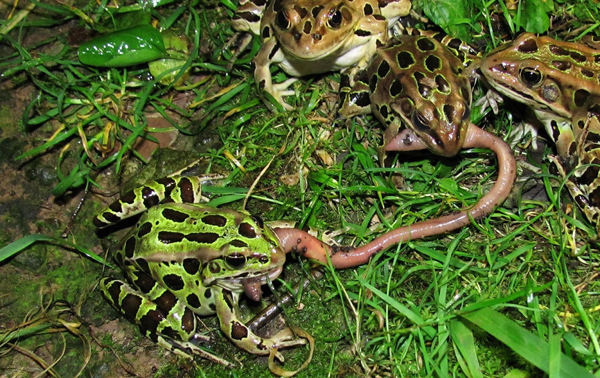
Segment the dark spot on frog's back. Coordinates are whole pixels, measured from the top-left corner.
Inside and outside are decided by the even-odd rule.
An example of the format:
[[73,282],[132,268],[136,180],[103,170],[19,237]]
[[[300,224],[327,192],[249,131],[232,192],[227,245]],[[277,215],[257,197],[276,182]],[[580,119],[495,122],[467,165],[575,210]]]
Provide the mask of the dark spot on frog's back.
[[548,48],[551,53],[555,55],[562,56],[568,56],[570,52],[561,47],[556,45],[549,45]]
[[594,72],[591,71],[586,69],[581,69],[581,71],[582,75],[587,77],[592,78],[594,77]]
[[170,209],[163,209],[162,212],[163,217],[167,219],[177,223],[181,223],[185,222],[185,220],[189,218],[189,215],[185,213],[176,210]]
[[401,51],[403,52],[399,52],[396,56],[396,59],[399,67],[403,69],[406,69],[412,66],[415,62],[413,55],[409,52],[405,51]]
[[195,293],[191,293],[193,294],[190,294],[186,297],[186,301],[188,304],[190,306],[197,309],[201,307],[201,303],[199,298]]
[[567,61],[558,60],[554,60],[553,62],[552,60],[552,65],[557,69],[561,71],[566,71],[572,67],[571,63]]
[[590,94],[589,92],[583,89],[579,89],[575,91],[573,98],[575,106],[580,107],[584,105],[588,98],[589,98]]
[[324,8],[322,5],[318,5],[320,6],[313,7],[311,11],[312,17],[316,19],[321,10]]
[[400,80],[396,79],[394,79],[391,86],[390,87],[390,94],[392,97],[396,97],[397,96],[402,92],[403,88],[402,84],[401,84]]
[[160,231],[158,234],[158,239],[161,243],[165,244],[169,244],[173,243],[180,242],[184,239],[184,234],[176,232]]
[[423,37],[425,38],[419,38],[416,43],[418,48],[422,51],[431,51],[435,49],[435,44],[430,40],[432,39],[427,38]]
[[145,222],[138,228],[138,232],[137,234],[138,238],[141,238],[151,232],[152,228],[152,224],[149,222]]
[[586,61],[586,57],[582,54],[576,51],[570,51],[569,56],[570,54],[571,58],[578,62],[582,63]]
[[373,13],[373,9],[371,5],[366,3],[363,9],[364,15],[371,15]]
[[184,259],[182,264],[184,269],[188,274],[193,275],[197,274],[200,268],[201,264],[199,260],[194,258],[187,258],[185,259]]
[[306,21],[303,28],[303,33],[306,34],[310,34],[312,27],[312,23],[310,21]]
[[432,72],[441,68],[442,66],[441,60],[438,56],[434,55],[429,55],[425,60],[425,65],[430,72]]
[[522,42],[518,47],[518,51],[522,52],[523,53],[533,53],[537,51],[538,47],[536,42],[534,38],[529,38]]
[[378,73],[379,77],[383,78],[384,77],[389,73],[390,69],[390,67],[387,61],[385,60],[383,60],[380,64],[378,68]]
[[219,238],[219,234],[206,232],[207,233],[190,233],[185,235],[184,237],[188,240],[194,242],[206,244],[210,244],[215,242]]
[[164,276],[163,275],[162,279],[165,285],[170,289],[176,291],[182,290],[184,288],[184,284],[183,280],[179,275],[173,274],[168,274]]
[[227,219],[220,215],[211,214],[213,215],[209,215],[202,217],[202,222],[209,225],[220,227],[224,227],[227,223]]
[[376,90],[377,89],[378,77],[377,75],[372,75],[369,81],[369,89],[371,93],[374,93]]
[[241,223],[238,230],[240,235],[245,237],[248,238],[256,238],[257,236],[256,231],[253,226],[248,223],[244,222],[245,223]]

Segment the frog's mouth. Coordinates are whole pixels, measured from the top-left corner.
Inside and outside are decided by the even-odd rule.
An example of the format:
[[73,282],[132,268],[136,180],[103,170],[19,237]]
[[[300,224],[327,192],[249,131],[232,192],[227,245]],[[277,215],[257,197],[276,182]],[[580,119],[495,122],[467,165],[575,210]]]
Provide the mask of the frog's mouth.
[[254,301],[260,301],[262,294],[262,290],[261,286],[269,281],[274,281],[281,273],[284,267],[278,267],[278,268],[265,273],[254,276],[248,277],[246,272],[243,277],[229,277],[225,279],[220,279],[217,284],[227,290],[234,292],[245,292],[248,297]]

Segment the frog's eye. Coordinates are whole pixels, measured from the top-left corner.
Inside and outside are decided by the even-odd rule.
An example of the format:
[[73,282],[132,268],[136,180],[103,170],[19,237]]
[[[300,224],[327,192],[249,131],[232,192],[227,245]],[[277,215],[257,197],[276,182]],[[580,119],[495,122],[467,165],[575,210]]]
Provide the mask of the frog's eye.
[[426,131],[430,130],[429,123],[426,117],[425,117],[420,113],[416,111],[412,113],[411,120],[413,124],[417,129],[422,131]]
[[328,24],[330,28],[335,29],[339,28],[341,26],[342,20],[342,12],[338,9],[334,9],[330,11],[329,15]]
[[231,268],[236,269],[240,269],[244,267],[246,263],[246,258],[243,254],[234,253],[225,257],[226,262]]
[[537,84],[541,82],[542,78],[541,72],[536,69],[530,68],[525,68],[521,70],[520,75],[523,82],[528,85],[532,86]]
[[282,9],[277,13],[276,20],[277,25],[282,29],[286,30],[290,27],[290,23],[287,12],[286,10]]

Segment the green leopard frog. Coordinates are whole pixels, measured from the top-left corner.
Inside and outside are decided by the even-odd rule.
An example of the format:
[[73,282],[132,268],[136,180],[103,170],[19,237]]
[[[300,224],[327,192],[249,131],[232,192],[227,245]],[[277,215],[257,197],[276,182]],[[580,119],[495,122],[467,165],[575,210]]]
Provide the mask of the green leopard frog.
[[234,29],[241,31],[249,31],[262,38],[262,46],[253,61],[255,66],[254,77],[259,88],[267,92],[286,109],[291,111],[292,107],[284,102],[283,97],[296,93],[288,87],[297,79],[293,78],[279,84],[273,84],[270,69],[270,64],[276,64],[288,74],[295,77],[350,69],[349,75],[351,80],[357,70],[365,68],[378,47],[387,42],[393,25],[399,17],[407,15],[411,8],[410,0],[342,0],[335,2],[323,0],[242,0],[232,22]]
[[[455,156],[463,146],[470,123],[471,102],[472,98],[471,92],[470,75],[464,73],[467,66],[476,56],[475,52],[459,40],[443,36],[439,34],[409,29],[409,34],[397,36],[386,46],[377,50],[376,54],[368,68],[361,74],[352,89],[345,89],[340,114],[346,117],[373,112],[376,116],[387,128],[381,153],[382,157],[393,145],[408,151],[410,142],[417,140],[425,144],[428,149],[436,154],[444,156]],[[403,137],[405,147],[391,141]]]
[[223,364],[230,364],[224,360],[199,348],[196,343],[208,339],[200,333],[198,316],[217,315],[222,332],[236,345],[252,354],[268,355],[273,351],[279,360],[284,361],[278,349],[306,344],[306,339],[296,338],[287,328],[271,338],[263,338],[253,333],[239,318],[239,297],[243,293],[256,302],[262,298],[261,285],[278,278],[285,260],[285,253],[272,229],[243,211],[220,209],[200,204],[202,183],[210,179],[198,177],[172,177],[151,182],[124,195],[96,216],[93,223],[98,227],[109,226],[129,217],[143,212],[135,228],[126,238],[121,249],[115,254],[115,259],[124,271],[128,282],[107,278],[101,280],[101,289],[109,302],[120,312],[135,322],[146,336],[173,352],[187,357],[198,355]]
[[566,185],[570,193],[588,218],[600,232],[600,150],[600,81],[600,48],[597,42],[588,39],[588,44],[558,41],[549,37],[525,33],[514,40],[494,50],[482,59],[480,70],[490,85],[501,94],[529,106],[544,126],[548,134],[556,144],[558,156],[552,158],[561,176],[567,178]]

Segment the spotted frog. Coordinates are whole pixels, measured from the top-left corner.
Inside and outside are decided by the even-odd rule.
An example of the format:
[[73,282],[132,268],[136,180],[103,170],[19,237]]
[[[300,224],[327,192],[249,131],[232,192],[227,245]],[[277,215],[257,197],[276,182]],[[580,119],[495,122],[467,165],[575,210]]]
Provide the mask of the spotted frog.
[[[397,243],[435,235],[451,231],[469,224],[472,219],[482,217],[490,213],[496,205],[504,201],[510,192],[515,178],[515,160],[509,146],[498,137],[484,131],[470,122],[471,90],[469,78],[464,70],[463,47],[455,40],[434,33],[430,34],[414,30],[415,35],[402,35],[394,39],[386,46],[377,50],[375,57],[346,96],[340,113],[345,116],[373,112],[387,128],[382,151],[407,151],[427,149],[442,156],[453,156],[462,148],[489,148],[497,155],[499,166],[498,179],[491,191],[482,197],[472,208],[444,216],[397,228],[356,249],[336,249],[326,246],[322,249],[316,241],[307,236],[298,241],[297,248],[306,251],[305,256],[327,263],[329,260],[336,268],[347,268],[367,262],[371,256]],[[277,234],[283,238],[284,229]]]
[[411,5],[409,0],[342,0],[335,2],[323,0],[281,0],[261,1],[242,1],[233,20],[233,27],[239,31],[249,31],[262,38],[262,46],[253,61],[255,66],[254,77],[259,87],[270,95],[288,111],[293,108],[284,102],[283,97],[293,95],[294,91],[287,88],[297,79],[293,78],[278,84],[273,84],[270,71],[270,65],[275,64],[282,68],[287,74],[296,77],[333,71],[346,71],[352,84],[355,72],[366,67],[377,48],[387,42],[393,26],[398,18],[409,13]]
[[543,125],[551,139],[556,143],[558,156],[552,158],[560,174],[567,179],[566,186],[573,197],[590,221],[600,230],[600,147],[598,143],[600,139],[600,46],[590,38],[586,44],[559,41],[550,37],[524,33],[513,41],[501,46],[485,56],[480,63],[480,71],[490,85],[501,94],[529,106]]
[[200,348],[195,344],[208,338],[200,333],[198,316],[217,315],[222,332],[237,346],[253,354],[269,355],[272,351],[281,362],[283,358],[277,349],[306,344],[305,339],[295,337],[288,327],[271,338],[262,338],[254,333],[240,320],[238,302],[242,292],[255,301],[262,299],[261,285],[274,280],[280,275],[285,259],[285,253],[272,229],[246,212],[215,208],[198,203],[201,197],[201,185],[208,178],[192,177],[171,177],[149,183],[126,194],[96,216],[93,223],[98,227],[106,227],[126,218],[143,212],[138,224],[126,238],[122,248],[116,254],[115,259],[124,271],[128,282],[107,278],[101,281],[101,289],[109,302],[119,311],[135,322],[146,336],[173,352],[187,357],[198,355],[228,366],[228,362]]

